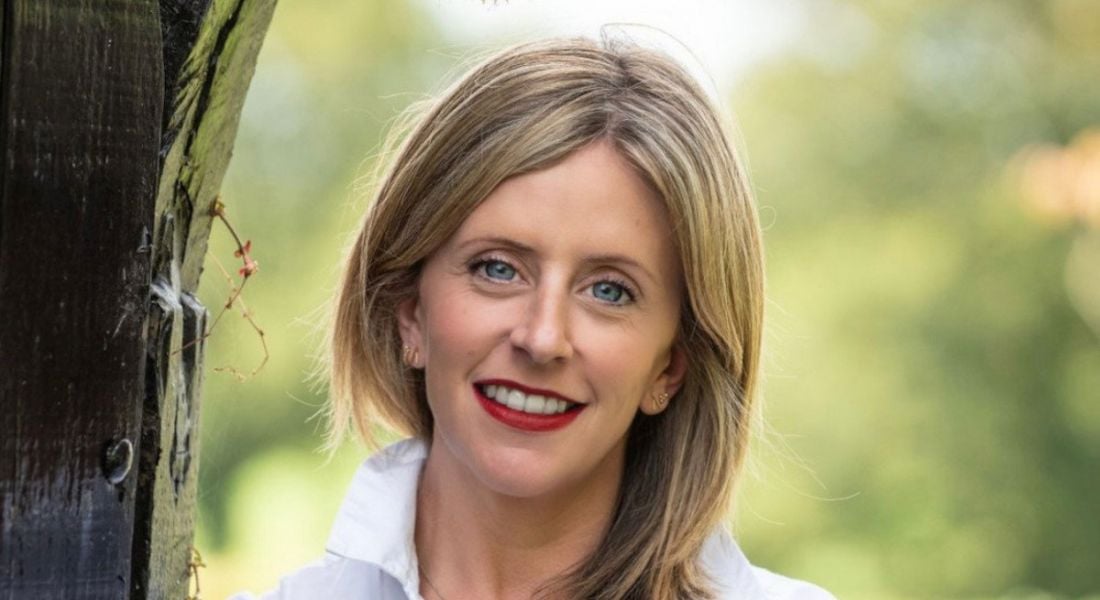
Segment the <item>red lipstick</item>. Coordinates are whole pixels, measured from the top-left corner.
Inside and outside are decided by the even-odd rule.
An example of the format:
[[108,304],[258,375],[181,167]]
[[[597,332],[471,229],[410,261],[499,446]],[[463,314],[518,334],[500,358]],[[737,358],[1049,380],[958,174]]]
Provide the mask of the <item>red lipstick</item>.
[[[586,405],[573,403],[560,395],[550,391],[536,390],[511,382],[500,380],[480,382],[473,386],[477,398],[483,409],[495,419],[511,427],[525,431],[542,432],[560,429],[572,422]],[[553,414],[533,414],[513,409],[484,395],[481,388],[486,385],[499,385],[524,392],[526,394],[537,394],[570,402],[570,407],[561,413]]]

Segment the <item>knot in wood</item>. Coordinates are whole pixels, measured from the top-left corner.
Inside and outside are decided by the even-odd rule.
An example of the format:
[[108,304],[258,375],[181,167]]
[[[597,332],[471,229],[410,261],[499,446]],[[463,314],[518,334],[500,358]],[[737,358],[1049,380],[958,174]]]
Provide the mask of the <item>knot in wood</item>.
[[133,443],[128,439],[124,438],[113,443],[108,443],[103,458],[103,469],[105,478],[113,485],[120,485],[128,475],[132,467],[133,459]]

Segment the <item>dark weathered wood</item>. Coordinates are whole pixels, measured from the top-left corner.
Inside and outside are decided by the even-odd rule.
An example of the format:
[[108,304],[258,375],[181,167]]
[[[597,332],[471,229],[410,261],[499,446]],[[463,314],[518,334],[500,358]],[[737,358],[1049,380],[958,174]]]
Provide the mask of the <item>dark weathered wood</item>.
[[205,310],[195,297],[211,223],[210,211],[228,164],[241,107],[276,0],[7,0],[0,3],[0,119],[0,143],[4,160],[0,173],[0,587],[0,598],[183,598],[187,593],[197,479],[199,395]]
[[5,2],[2,69],[0,221],[0,459],[0,596],[7,598],[123,598],[130,590],[133,510],[136,486],[133,465],[140,432],[144,330],[148,293],[163,87],[159,60],[160,30],[156,0],[96,3],[89,0],[18,0]]

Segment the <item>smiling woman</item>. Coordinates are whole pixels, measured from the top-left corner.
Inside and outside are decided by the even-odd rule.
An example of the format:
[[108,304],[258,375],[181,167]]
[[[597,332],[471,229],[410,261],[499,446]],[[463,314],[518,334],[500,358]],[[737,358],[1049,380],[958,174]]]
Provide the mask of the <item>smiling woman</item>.
[[832,598],[821,589],[752,567],[722,526],[745,453],[756,389],[763,310],[763,274],[758,224],[748,186],[715,111],[693,79],[666,56],[621,41],[553,40],[510,48],[473,69],[422,116],[399,149],[350,252],[332,331],[333,442],[338,442],[350,424],[366,440],[380,423],[410,437],[368,460],[356,475],[322,561],[284,578],[275,598],[583,598],[620,599],[743,598]]

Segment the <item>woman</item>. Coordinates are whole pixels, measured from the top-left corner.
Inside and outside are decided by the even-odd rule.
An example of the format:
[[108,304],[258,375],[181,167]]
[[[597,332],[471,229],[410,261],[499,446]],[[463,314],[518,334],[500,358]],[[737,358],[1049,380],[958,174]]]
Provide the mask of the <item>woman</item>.
[[284,578],[276,598],[637,598],[832,598],[818,588],[751,567],[722,526],[748,440],[757,382],[764,297],[760,234],[748,184],[713,107],[685,70],[661,54],[618,41],[555,40],[508,49],[473,69],[420,118],[395,155],[349,256],[337,306],[332,343],[333,441],[338,442],[348,423],[368,442],[379,422],[410,437],[364,463],[337,519],[324,561]]

